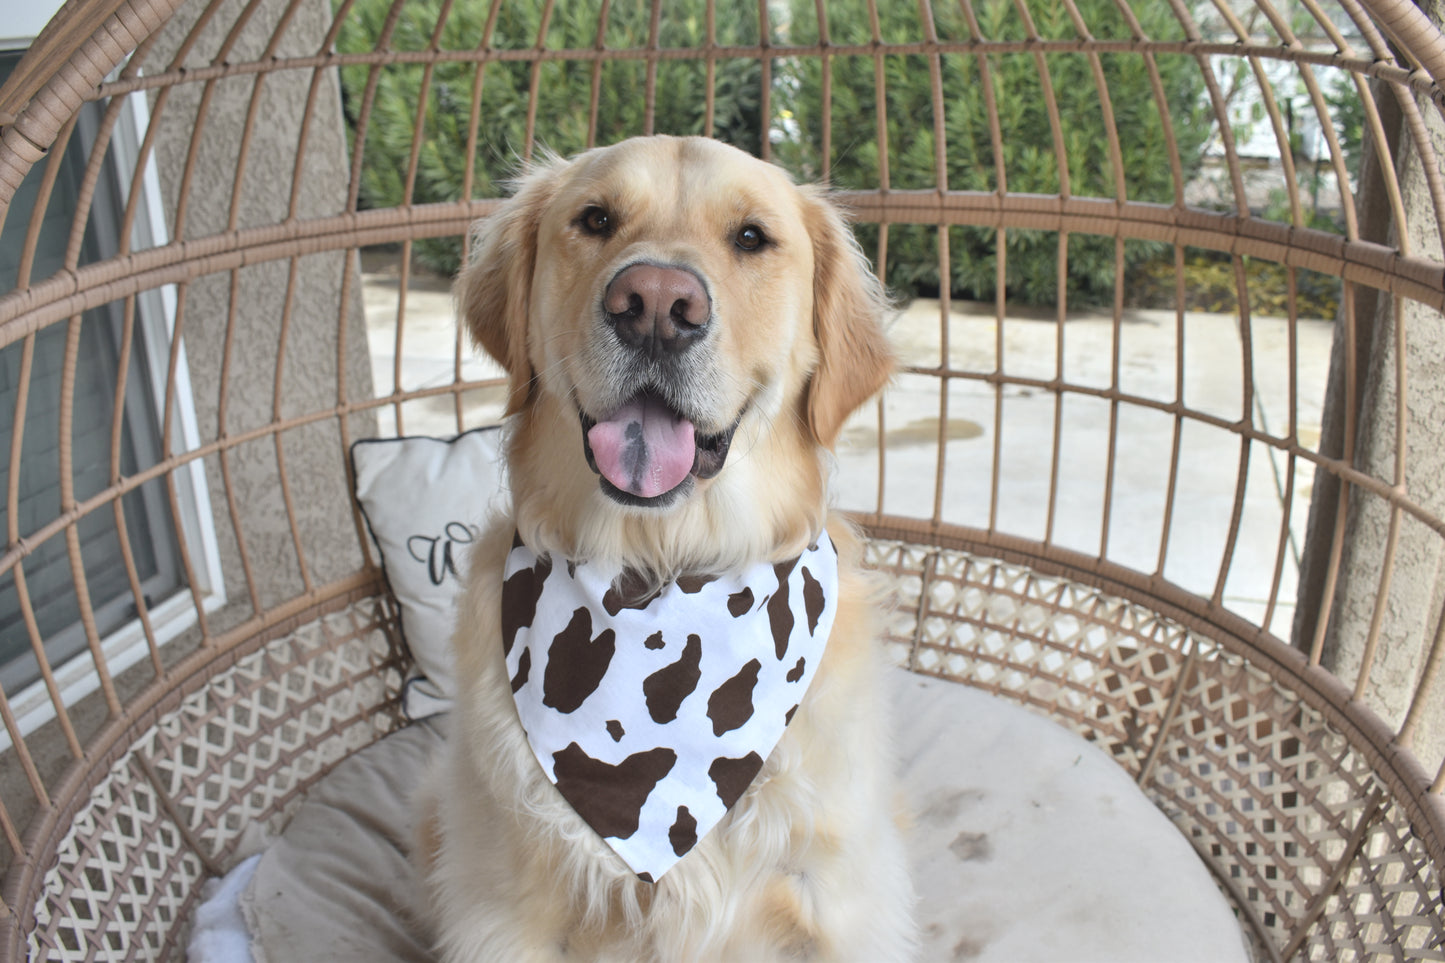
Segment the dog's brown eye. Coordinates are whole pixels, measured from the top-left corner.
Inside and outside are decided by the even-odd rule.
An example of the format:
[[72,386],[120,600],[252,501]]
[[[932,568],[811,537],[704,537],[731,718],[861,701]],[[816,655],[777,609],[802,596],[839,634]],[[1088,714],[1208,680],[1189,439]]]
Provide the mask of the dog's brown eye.
[[736,235],[735,244],[744,251],[754,251],[760,248],[765,240],[762,230],[755,225],[748,224],[741,228]]
[[611,233],[612,225],[610,214],[603,208],[596,206],[590,206],[583,211],[579,220],[582,227],[587,233],[597,236],[605,236]]

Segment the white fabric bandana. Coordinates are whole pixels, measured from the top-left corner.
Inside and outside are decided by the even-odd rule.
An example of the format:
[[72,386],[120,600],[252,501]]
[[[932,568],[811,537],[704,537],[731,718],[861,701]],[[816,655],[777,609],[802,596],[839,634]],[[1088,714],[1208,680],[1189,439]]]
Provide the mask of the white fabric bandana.
[[502,603],[503,648],[520,720],[542,769],[577,812],[643,880],[655,881],[712,829],[749,786],[787,726],[813,678],[831,630],[836,609],[837,553],[825,531],[814,545],[793,561],[755,566],[739,577],[681,577],[648,597],[628,588],[636,576],[537,556],[517,538],[506,564]]

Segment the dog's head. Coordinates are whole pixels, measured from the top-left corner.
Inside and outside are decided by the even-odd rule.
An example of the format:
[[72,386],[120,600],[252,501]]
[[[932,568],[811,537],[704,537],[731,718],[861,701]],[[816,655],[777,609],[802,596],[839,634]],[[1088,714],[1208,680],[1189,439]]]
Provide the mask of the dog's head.
[[886,299],[839,213],[820,190],[796,187],[782,170],[717,142],[700,138],[638,138],[565,160],[548,160],[525,173],[514,196],[477,227],[474,257],[457,282],[461,314],[474,338],[509,373],[509,413],[519,414],[510,449],[513,494],[520,525],[532,514],[577,552],[589,554],[583,530],[619,525],[656,532],[711,516],[714,538],[733,512],[739,525],[768,528],[774,540],[799,527],[817,529],[824,499],[818,449],[831,447],[848,415],[883,386],[892,369],[892,356],[879,324]]

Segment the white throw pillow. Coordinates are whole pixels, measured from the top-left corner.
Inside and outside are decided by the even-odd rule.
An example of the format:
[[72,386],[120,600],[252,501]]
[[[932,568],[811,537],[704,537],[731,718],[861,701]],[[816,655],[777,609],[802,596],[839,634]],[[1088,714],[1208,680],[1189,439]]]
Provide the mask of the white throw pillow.
[[357,496],[382,561],[385,578],[400,607],[401,631],[416,662],[417,674],[408,680],[403,701],[408,716],[415,720],[446,709],[455,692],[451,640],[455,615],[454,599],[464,577],[471,543],[478,537],[489,514],[505,505],[500,429],[494,427],[470,431],[451,438],[412,437],[359,440],[351,449]]

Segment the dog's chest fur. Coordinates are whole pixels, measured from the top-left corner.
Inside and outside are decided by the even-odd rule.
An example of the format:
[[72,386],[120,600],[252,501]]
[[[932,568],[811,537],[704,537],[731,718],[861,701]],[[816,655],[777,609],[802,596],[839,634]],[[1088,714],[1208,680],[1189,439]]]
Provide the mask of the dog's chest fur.
[[[441,859],[448,885],[439,892],[472,922],[452,932],[465,943],[516,953],[478,957],[546,960],[831,959],[898,959],[907,903],[895,897],[908,886],[894,832],[879,833],[879,823],[892,824],[893,803],[883,762],[887,728],[877,688],[876,631],[868,583],[855,571],[857,547],[850,533],[831,532],[840,556],[837,612],[827,650],[800,708],[749,789],[690,854],[655,884],[641,882],[563,798],[542,771],[518,721],[499,620],[504,569],[513,534],[494,530],[474,567],[460,617],[494,625],[458,654],[476,684],[463,696],[465,739],[455,740],[450,789],[441,795],[449,831]],[[523,934],[555,934],[554,950],[505,942]],[[493,908],[484,916],[473,915],[479,905]]]

